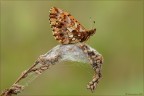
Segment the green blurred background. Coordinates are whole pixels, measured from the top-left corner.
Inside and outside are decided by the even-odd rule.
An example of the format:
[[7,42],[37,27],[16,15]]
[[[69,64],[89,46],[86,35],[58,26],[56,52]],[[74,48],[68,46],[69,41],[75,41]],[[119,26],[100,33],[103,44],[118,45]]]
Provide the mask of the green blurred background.
[[104,63],[102,67],[102,73],[103,77],[94,93],[92,93],[86,89],[86,84],[92,79],[93,71],[90,65],[88,64],[73,62],[65,62],[55,65],[48,70],[43,74],[32,82],[20,95],[85,95],[114,95],[125,95],[129,94],[144,95],[143,90],[143,16],[143,0],[133,1],[94,1],[60,1],[56,0],[44,1],[19,1],[15,1],[1,1],[1,43],[1,74],[0,91],[11,86],[21,73],[23,71],[29,68],[33,63],[40,55],[45,53],[51,49],[59,43],[53,38],[52,33],[49,22],[49,9],[53,6],[58,7],[66,11],[71,13],[78,21],[88,29],[92,29],[92,22],[90,19],[90,17],[97,23],[93,26],[97,28],[97,32],[87,43],[94,48],[103,55],[104,59]]

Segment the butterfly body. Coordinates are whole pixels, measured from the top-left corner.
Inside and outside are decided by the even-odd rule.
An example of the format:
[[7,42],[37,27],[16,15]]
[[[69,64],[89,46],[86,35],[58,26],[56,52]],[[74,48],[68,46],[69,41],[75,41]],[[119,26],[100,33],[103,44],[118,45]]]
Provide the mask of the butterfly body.
[[80,42],[84,42],[85,41],[96,32],[96,29],[86,30],[72,15],[67,12],[64,11],[58,8],[54,7],[53,6],[50,10],[50,16],[49,14],[50,20],[49,18],[51,26],[53,30],[53,35],[57,41],[58,40],[60,43],[65,44],[72,44]]

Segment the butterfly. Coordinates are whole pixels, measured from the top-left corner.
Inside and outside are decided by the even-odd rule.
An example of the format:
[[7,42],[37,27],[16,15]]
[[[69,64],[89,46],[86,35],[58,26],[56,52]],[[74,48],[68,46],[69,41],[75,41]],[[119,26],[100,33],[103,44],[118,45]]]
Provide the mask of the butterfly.
[[93,35],[96,31],[96,28],[90,30],[86,30],[71,14],[65,11],[64,11],[61,9],[54,7],[52,7],[49,12],[50,12],[49,19],[51,27],[53,31],[53,35],[57,41],[58,40],[61,44],[72,44],[80,42],[83,42],[89,39],[89,37]]

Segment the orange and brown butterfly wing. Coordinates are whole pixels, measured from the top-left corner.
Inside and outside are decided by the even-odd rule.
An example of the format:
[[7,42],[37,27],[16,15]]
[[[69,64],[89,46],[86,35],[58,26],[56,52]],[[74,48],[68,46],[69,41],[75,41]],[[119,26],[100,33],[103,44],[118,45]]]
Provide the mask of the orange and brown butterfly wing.
[[76,19],[67,12],[65,12],[62,10],[58,8],[54,7],[53,6],[50,10],[50,16],[49,14],[50,20],[49,18],[51,26],[53,30],[53,35],[57,41],[58,40],[60,43],[65,44],[69,44],[73,43],[82,42],[89,38],[89,37],[91,34],[89,33],[93,32],[94,34],[95,30],[91,30],[87,31]]

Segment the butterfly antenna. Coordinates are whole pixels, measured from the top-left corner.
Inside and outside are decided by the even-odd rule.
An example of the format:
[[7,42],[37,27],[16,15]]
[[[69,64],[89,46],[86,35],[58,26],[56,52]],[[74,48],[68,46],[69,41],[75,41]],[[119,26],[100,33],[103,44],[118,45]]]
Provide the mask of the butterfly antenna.
[[95,25],[95,21],[92,20],[90,16],[90,20],[92,28],[90,29],[93,29]]
[[95,21],[93,21],[93,24],[92,29],[93,29],[95,25]]

